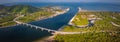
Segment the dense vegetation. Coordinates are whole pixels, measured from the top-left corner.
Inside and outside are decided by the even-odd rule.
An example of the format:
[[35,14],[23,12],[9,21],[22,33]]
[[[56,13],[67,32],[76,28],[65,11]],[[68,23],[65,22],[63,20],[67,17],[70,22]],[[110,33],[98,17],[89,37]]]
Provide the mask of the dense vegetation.
[[58,42],[119,42],[120,38],[120,33],[113,33],[103,32],[97,33],[93,32],[91,33],[87,32],[89,33],[79,34],[73,34],[75,35],[71,34],[63,35],[58,35],[55,37],[55,41]]
[[[83,32],[85,33],[78,34],[64,35],[57,35],[55,38],[55,40],[58,42],[62,42],[60,41],[65,42],[119,42],[120,38],[120,27],[118,27],[112,24],[111,22],[113,22],[118,25],[120,25],[120,14],[119,16],[120,13],[118,12],[82,12],[78,13],[76,17],[75,17],[73,21],[75,22],[71,22],[75,25],[85,25],[80,23],[84,23],[87,24],[85,23],[89,21],[82,21],[83,19],[81,19],[81,16],[85,15],[83,16],[86,17],[85,19],[84,17],[85,20],[89,20],[87,19],[86,18],[90,18],[89,15],[96,15],[93,17],[102,18],[99,20],[95,20],[94,25],[90,27],[86,27],[80,28],[73,26],[69,25],[65,26],[63,30],[61,31],[70,32]],[[77,17],[78,20],[76,20]],[[112,36],[111,34],[112,32]]]
[[43,19],[47,17],[53,17],[51,16],[56,14],[56,12],[62,12],[63,10],[59,8],[57,9],[53,7],[43,7],[39,9],[41,10],[36,12],[35,12],[31,14],[28,14],[23,17],[19,19],[19,21],[26,22],[31,22],[36,20]]
[[64,11],[61,9],[57,9],[49,7],[36,7],[28,5],[14,5],[10,6],[0,5],[0,27],[9,26],[16,24],[13,20],[17,17],[23,15],[25,16],[21,18],[20,17],[19,21],[24,22],[29,22],[37,20],[43,18],[49,17],[51,15],[55,14],[56,11]]
[[29,5],[18,5],[8,6],[0,5],[0,12],[3,13],[9,13],[16,14],[20,14],[21,13],[22,14],[31,13],[35,12],[39,10],[40,9]]
[[37,8],[27,5],[16,5],[10,6],[0,5],[0,27],[9,26],[16,24],[13,20],[15,18],[21,14],[25,14],[34,13],[34,12],[39,10],[39,8]]
[[25,15],[25,17],[21,17],[19,20],[19,21],[26,22],[30,22],[40,19],[47,17],[48,17],[53,14],[55,13],[49,12],[39,11],[41,12],[37,12],[30,15]]
[[[62,30],[65,31],[73,31],[71,32],[76,31],[83,31],[81,32],[86,31],[84,32],[89,31],[87,32],[92,31],[98,31],[102,30],[109,31],[107,30],[112,31],[120,31],[120,28],[115,26],[112,24],[111,25],[111,21],[114,22],[119,25],[120,21],[119,22],[120,17],[119,12],[81,12],[76,15],[81,15],[86,14],[84,15],[88,14],[91,15],[89,14],[93,14],[98,17],[102,19],[100,20],[96,20],[93,26],[84,28],[79,28],[72,26],[64,26],[66,27]],[[118,16],[116,19],[113,19],[112,15],[113,16],[115,17]],[[82,23],[83,22],[84,24],[84,21],[79,22],[81,23],[78,22],[78,24]],[[82,17],[78,17],[76,18],[80,18]],[[74,19],[73,21],[75,22]],[[75,25],[77,25],[76,23]]]

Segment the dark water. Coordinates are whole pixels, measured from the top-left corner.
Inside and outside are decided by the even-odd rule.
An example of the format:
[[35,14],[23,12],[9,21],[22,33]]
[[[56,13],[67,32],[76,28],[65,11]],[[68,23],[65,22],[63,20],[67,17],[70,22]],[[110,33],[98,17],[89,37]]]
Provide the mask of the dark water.
[[[101,10],[116,11],[120,11],[120,5],[118,4],[110,4],[96,3],[90,3],[92,4],[88,3],[19,3],[21,4],[25,4],[29,5],[27,4],[32,5],[37,7],[48,6],[60,6],[69,7],[70,9],[70,11],[66,13],[55,17],[42,20],[29,23],[29,24],[33,24],[34,25],[43,27],[55,30],[58,30],[61,26],[66,25],[67,25],[67,24],[72,17],[78,12],[78,7],[80,7],[84,9],[91,10]],[[52,35],[46,31],[42,31],[39,29],[36,30],[35,28],[31,28],[26,26],[18,25],[20,26],[15,26],[11,27],[3,28],[0,29],[0,42],[31,42],[38,39],[48,36]],[[13,4],[4,4],[7,5],[15,5]]]

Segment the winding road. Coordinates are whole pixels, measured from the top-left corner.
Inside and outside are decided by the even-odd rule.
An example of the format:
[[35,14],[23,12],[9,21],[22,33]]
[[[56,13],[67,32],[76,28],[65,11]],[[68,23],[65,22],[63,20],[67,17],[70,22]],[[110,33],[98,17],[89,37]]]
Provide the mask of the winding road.
[[[117,27],[120,27],[120,25],[117,24],[111,21],[111,24]],[[116,17],[110,16],[114,19],[118,19]]]

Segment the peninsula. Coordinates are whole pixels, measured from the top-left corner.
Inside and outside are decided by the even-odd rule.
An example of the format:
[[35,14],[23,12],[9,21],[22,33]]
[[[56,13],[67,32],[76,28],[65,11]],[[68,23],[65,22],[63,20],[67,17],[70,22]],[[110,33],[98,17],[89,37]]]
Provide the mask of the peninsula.
[[59,33],[54,37],[54,41],[57,42],[99,42],[97,41],[102,42],[119,42],[120,38],[120,14],[119,16],[120,12],[105,11],[90,11],[84,10],[82,12],[82,10],[80,11],[72,18],[68,24],[69,25],[67,25],[61,28],[63,29],[59,31],[65,32],[67,33],[61,33],[63,34]]

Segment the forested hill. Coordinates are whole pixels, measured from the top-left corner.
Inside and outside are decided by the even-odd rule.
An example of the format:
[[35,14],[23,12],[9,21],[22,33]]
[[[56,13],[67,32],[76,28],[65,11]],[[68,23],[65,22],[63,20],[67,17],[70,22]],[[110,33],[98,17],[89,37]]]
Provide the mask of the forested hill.
[[10,6],[0,5],[0,27],[9,26],[10,26],[14,24],[17,24],[12,20],[15,18],[20,15],[24,14],[25,15],[35,13],[40,11],[41,9],[33,6],[27,5],[14,5]]
[[16,24],[13,20],[17,17],[21,15],[24,15],[24,17],[20,18],[19,21],[26,22],[30,22],[42,19],[43,18],[51,17],[52,16],[57,13],[57,14],[61,12],[64,12],[64,10],[58,7],[39,7],[41,8],[29,5],[14,5],[10,6],[0,5],[0,27],[11,26]]
[[10,6],[0,5],[0,13],[8,13],[6,12],[14,14],[22,13],[23,14],[27,13],[31,13],[35,12],[39,10],[40,9],[29,5],[16,5]]

